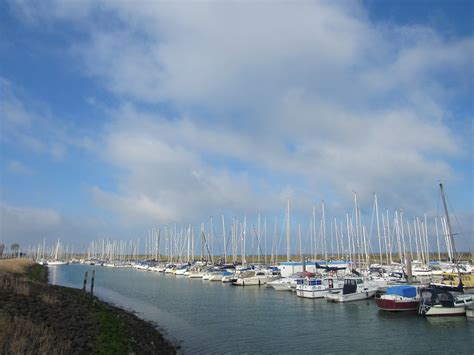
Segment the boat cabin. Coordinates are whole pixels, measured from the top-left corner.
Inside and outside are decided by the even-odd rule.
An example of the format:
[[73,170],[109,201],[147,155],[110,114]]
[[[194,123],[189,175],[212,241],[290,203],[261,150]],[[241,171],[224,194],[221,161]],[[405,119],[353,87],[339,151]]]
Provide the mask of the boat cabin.
[[445,290],[436,288],[426,288],[421,290],[421,299],[423,303],[428,304],[434,305],[438,304],[444,307],[454,307],[454,302],[455,300],[453,295],[449,292]]
[[346,278],[345,280],[344,278],[343,292],[341,293],[346,294],[356,293],[358,285],[363,284],[364,282],[362,278]]

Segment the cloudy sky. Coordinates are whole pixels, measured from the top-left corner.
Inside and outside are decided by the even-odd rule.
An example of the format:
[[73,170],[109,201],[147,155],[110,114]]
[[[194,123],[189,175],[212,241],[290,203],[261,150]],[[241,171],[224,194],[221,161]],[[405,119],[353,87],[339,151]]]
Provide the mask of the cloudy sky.
[[59,238],[80,244],[99,237],[122,238],[145,235],[151,226],[208,222],[211,216],[244,217],[254,222],[258,213],[270,219],[282,219],[289,198],[295,223],[301,222],[306,229],[314,203],[319,217],[321,200],[325,200],[328,219],[352,213],[355,190],[359,199],[365,224],[370,224],[374,192],[382,210],[402,210],[407,218],[442,213],[437,183],[444,182],[455,218],[460,248],[473,250],[473,126],[474,53],[473,4],[469,1],[219,1],[182,2],[133,1],[1,1],[0,5],[0,53],[1,185],[0,190],[1,240],[26,244]]

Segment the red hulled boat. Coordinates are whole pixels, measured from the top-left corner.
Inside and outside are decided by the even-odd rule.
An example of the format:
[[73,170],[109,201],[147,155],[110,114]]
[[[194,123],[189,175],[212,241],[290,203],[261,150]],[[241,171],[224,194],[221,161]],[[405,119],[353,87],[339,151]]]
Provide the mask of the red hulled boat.
[[416,311],[418,308],[420,298],[415,286],[398,286],[388,287],[386,294],[376,294],[375,299],[376,304],[381,310],[388,311]]

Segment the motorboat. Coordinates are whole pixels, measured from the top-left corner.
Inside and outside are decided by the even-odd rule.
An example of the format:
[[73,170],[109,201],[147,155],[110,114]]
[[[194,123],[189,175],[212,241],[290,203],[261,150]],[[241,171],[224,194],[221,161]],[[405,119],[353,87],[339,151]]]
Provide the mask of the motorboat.
[[224,283],[229,283],[233,282],[237,280],[237,277],[235,273],[233,272],[228,271],[224,271],[221,281]]
[[297,283],[301,281],[302,283],[306,279],[314,277],[314,273],[303,271],[304,272],[299,272],[292,275],[288,277],[279,278],[275,280],[268,283],[267,286],[272,287],[278,291],[295,291],[297,287]]
[[325,295],[326,300],[332,302],[346,302],[362,300],[367,299],[373,297],[378,290],[378,285],[366,280],[361,277],[344,277],[344,282],[342,290],[330,292]]
[[221,282],[224,275],[225,270],[216,270],[218,271],[213,271],[209,273],[209,281],[219,281]]
[[241,286],[245,286],[258,285],[256,286],[264,285],[271,281],[276,279],[278,276],[266,270],[248,270],[250,271],[245,271],[241,273],[238,277],[236,281],[232,282],[233,285]]
[[420,301],[418,309],[418,314],[426,316],[461,316],[466,314],[466,307],[472,306],[474,302],[472,294],[456,294],[445,289],[434,287],[428,287],[420,290]]
[[176,268],[175,275],[178,276],[184,276],[186,272],[187,272],[189,267],[188,266],[187,264],[180,266]]
[[170,264],[166,266],[164,273],[167,274],[173,274],[176,268],[177,267],[173,264]]
[[[460,272],[443,272],[441,275],[441,280],[438,282],[432,283],[432,285],[436,285],[438,287],[446,287],[448,290],[451,286],[453,288],[457,287],[461,284],[463,289],[474,289],[474,275],[470,272],[464,272],[458,271]],[[461,278],[461,283],[460,281]]]
[[326,294],[332,291],[339,291],[343,289],[344,282],[340,279],[329,277],[323,278],[314,278],[299,280],[296,286],[296,293],[298,297],[309,298],[315,299],[316,298],[324,298]]
[[194,266],[189,269],[189,278],[202,278],[204,274],[204,270],[202,267],[198,267]]

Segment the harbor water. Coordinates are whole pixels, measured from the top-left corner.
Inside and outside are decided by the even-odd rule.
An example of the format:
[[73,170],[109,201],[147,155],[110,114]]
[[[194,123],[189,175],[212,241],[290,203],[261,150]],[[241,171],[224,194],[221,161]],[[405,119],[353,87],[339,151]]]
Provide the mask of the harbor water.
[[344,304],[329,303],[324,300],[301,299],[291,292],[279,292],[270,288],[253,286],[241,287],[178,276],[174,276],[125,268],[112,268],[71,264],[49,268],[50,283],[81,289],[85,271],[95,270],[95,282],[94,293],[101,299],[126,309],[136,312],[138,316],[154,323],[169,340],[180,346],[182,353],[208,354],[213,353],[376,353],[443,353],[474,354],[474,322],[464,317],[424,318],[414,314],[380,312],[372,299]]

